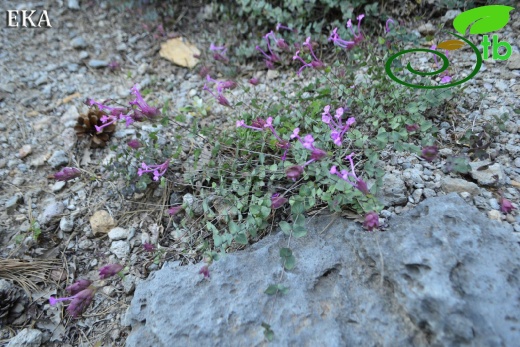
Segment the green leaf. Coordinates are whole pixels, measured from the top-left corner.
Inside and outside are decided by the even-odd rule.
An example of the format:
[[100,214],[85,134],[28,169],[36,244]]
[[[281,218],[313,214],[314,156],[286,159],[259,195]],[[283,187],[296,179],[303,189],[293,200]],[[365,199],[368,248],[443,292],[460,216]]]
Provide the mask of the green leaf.
[[292,255],[286,258],[285,257],[285,261],[284,265],[285,269],[290,271],[291,270],[295,267],[295,257]]
[[286,258],[292,256],[292,250],[289,248],[281,248],[280,251],[280,255],[282,258]]
[[268,295],[273,295],[277,293],[278,291],[278,285],[271,284],[273,285],[269,285],[267,289],[263,292]]
[[281,228],[283,233],[286,235],[290,235],[292,228],[291,224],[290,224],[285,221],[283,221],[279,223],[280,228]]
[[293,229],[293,235],[295,238],[299,238],[303,237],[307,235],[307,231],[305,227],[303,226],[294,226]]
[[501,5],[489,5],[487,6],[483,6],[466,11],[460,14],[454,19],[453,24],[454,27],[460,34],[465,35],[467,29],[471,26],[470,30],[470,34],[483,34],[502,29],[502,28],[506,26],[510,19],[510,15],[509,12],[514,9],[513,7]]
[[244,245],[248,244],[248,240],[246,235],[243,233],[238,233],[234,238],[235,242],[239,243],[240,244]]
[[264,329],[264,335],[265,337],[269,342],[273,340],[274,338],[274,333],[272,329],[271,330],[270,325],[264,322],[263,321],[262,326]]

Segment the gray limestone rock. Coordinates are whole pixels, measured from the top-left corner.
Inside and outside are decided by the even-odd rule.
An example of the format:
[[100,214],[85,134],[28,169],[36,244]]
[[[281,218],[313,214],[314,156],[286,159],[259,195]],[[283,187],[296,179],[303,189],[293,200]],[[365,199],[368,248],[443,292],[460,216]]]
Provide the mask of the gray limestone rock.
[[[133,329],[126,342],[127,347],[170,346],[173,340],[177,345],[214,346],[439,346],[514,346],[520,338],[520,303],[517,299],[520,282],[520,254],[510,226],[491,221],[475,208],[465,203],[455,192],[448,195],[425,200],[414,209],[392,219],[389,230],[383,233],[367,233],[355,222],[339,219],[332,223],[330,217],[314,218],[308,225],[308,236],[291,240],[290,246],[296,258],[296,267],[284,275],[281,284],[290,288],[287,294],[275,298],[262,293],[271,284],[276,284],[280,274],[280,249],[287,246],[287,238],[282,232],[269,236],[244,251],[230,254],[210,266],[210,280],[197,273],[202,265],[174,266],[166,265],[137,286],[134,297],[123,322]],[[269,345],[264,338],[262,322],[269,323],[276,337]]]
[[9,342],[6,347],[37,347],[41,346],[42,339],[43,333],[39,330],[26,328],[21,331],[13,338]]
[[404,181],[399,177],[393,174],[388,173],[384,175],[383,180],[383,185],[378,196],[379,200],[386,206],[405,204],[408,200],[406,193],[406,187]]
[[472,162],[469,164],[471,167],[471,171],[470,173],[472,177],[477,180],[479,184],[487,186],[498,186],[503,184],[505,179],[504,174],[502,167],[499,163],[490,164],[489,160],[485,160],[487,161]]
[[443,178],[441,182],[441,188],[444,192],[448,193],[455,192],[466,192],[470,193],[474,195],[478,194],[479,188],[475,183],[466,181],[466,180],[458,178],[452,178],[448,176]]

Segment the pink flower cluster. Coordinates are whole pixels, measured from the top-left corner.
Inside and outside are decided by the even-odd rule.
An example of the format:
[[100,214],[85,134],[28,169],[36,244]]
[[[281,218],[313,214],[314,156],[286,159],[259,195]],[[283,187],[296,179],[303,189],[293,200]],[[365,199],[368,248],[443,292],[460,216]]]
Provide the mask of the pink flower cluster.
[[342,139],[344,135],[355,122],[355,117],[350,117],[344,124],[342,119],[344,112],[344,108],[338,108],[333,118],[330,114],[330,104],[324,107],[324,111],[322,114],[322,121],[330,126],[331,132],[331,137],[334,143],[338,146],[342,146]]
[[127,127],[135,121],[141,121],[145,118],[152,118],[159,114],[158,108],[148,105],[143,98],[139,91],[137,83],[131,89],[132,95],[134,93],[135,99],[129,103],[131,107],[128,108],[124,107],[113,107],[105,104],[108,100],[102,103],[89,98],[86,103],[89,106],[97,106],[99,110],[109,112],[108,116],[104,116],[100,119],[103,124],[102,126],[95,126],[96,130],[100,133],[102,128],[106,127],[114,123],[118,120],[125,120]]

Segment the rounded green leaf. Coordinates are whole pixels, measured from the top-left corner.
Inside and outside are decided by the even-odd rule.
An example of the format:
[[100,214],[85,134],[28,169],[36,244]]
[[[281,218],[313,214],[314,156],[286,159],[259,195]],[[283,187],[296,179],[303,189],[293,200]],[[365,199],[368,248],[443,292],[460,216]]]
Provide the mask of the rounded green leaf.
[[509,12],[514,9],[513,7],[501,5],[491,5],[480,7],[466,11],[460,14],[454,19],[453,24],[455,30],[464,35],[469,26],[470,28],[470,34],[484,34],[501,29],[509,22],[510,18]]

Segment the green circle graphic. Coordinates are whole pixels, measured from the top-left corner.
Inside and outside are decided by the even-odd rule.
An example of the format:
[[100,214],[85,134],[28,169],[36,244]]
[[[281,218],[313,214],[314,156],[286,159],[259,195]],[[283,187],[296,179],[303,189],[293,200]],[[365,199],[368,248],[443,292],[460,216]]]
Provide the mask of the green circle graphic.
[[445,55],[437,51],[429,49],[423,49],[419,48],[401,51],[390,57],[385,64],[385,69],[389,77],[396,82],[412,88],[431,89],[438,89],[452,87],[466,82],[475,76],[479,71],[482,65],[483,60],[478,48],[465,38],[454,33],[449,33],[462,40],[470,46],[476,54],[477,60],[475,67],[471,74],[464,79],[453,83],[435,86],[424,86],[411,84],[401,80],[395,76],[391,70],[391,65],[393,60],[404,54],[412,52],[426,52],[434,54],[438,56],[443,60],[443,64],[441,68],[433,72],[424,73],[417,71],[411,67],[410,63],[407,64],[407,70],[413,74],[425,76],[435,75],[441,73],[447,69],[449,65],[449,60]]

